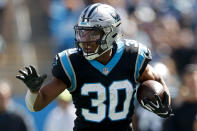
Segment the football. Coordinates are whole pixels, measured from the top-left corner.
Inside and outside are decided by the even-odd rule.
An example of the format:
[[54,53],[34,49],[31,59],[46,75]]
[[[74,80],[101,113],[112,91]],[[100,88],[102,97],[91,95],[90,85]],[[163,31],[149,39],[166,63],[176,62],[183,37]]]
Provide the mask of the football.
[[148,80],[146,81],[141,84],[140,85],[137,90],[137,99],[140,104],[141,104],[141,100],[145,99],[146,98],[150,99],[153,103],[157,103],[155,101],[154,94],[158,95],[163,102],[164,94],[163,96],[164,90],[164,89],[163,85],[156,81],[152,80]]

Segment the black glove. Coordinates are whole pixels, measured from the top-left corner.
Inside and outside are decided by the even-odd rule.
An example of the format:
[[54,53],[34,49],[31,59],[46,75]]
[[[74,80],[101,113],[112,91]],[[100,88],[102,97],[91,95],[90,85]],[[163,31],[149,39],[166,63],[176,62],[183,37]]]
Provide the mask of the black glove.
[[163,118],[167,118],[175,115],[172,113],[172,109],[170,105],[169,104],[169,99],[168,101],[169,97],[168,95],[165,91],[164,93],[164,97],[163,102],[161,100],[159,96],[158,95],[154,95],[156,103],[156,104],[151,101],[150,99],[146,98],[143,100],[142,105],[144,108],[152,112],[153,112],[159,116]]
[[41,76],[38,74],[37,73],[34,67],[30,65],[29,67],[25,67],[27,71],[27,72],[23,70],[19,70],[19,73],[21,73],[21,75],[18,75],[15,77],[23,81],[29,89],[33,92],[34,92],[38,91],[41,87],[42,84],[47,77],[47,75],[45,74]]

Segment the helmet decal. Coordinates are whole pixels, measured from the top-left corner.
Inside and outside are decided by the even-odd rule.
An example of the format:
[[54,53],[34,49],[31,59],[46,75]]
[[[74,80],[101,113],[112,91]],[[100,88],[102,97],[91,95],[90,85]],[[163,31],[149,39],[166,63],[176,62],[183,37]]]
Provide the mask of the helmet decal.
[[116,22],[120,21],[120,15],[119,17],[118,13],[111,13],[111,15],[114,19]]
[[89,18],[93,12],[100,4],[99,4],[95,6],[89,11],[87,18],[88,17]]
[[84,13],[82,17],[83,21],[87,20],[88,22],[89,20],[89,18],[94,10],[99,6],[99,2],[98,4],[95,4],[91,6],[91,5],[85,9]]
[[88,6],[83,13],[82,20],[83,23],[85,19],[84,20],[87,10],[91,7],[89,6]]

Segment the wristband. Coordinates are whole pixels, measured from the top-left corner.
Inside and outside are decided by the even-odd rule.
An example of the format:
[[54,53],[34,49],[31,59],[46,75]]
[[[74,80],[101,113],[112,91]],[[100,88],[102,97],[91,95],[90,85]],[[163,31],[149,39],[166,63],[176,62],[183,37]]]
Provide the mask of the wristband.
[[35,102],[38,95],[38,93],[31,93],[30,90],[28,90],[25,98],[26,105],[31,112],[35,112],[34,108],[33,107]]

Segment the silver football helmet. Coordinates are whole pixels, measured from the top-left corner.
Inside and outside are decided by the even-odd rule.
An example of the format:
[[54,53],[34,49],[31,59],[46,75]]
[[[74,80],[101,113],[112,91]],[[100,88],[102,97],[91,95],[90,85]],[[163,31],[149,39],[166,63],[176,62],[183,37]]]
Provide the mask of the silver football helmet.
[[[76,44],[79,50],[82,50],[84,57],[89,60],[95,59],[104,53],[113,48],[113,45],[118,38],[120,32],[120,28],[121,20],[115,9],[111,6],[105,4],[97,3],[89,6],[85,9],[82,12],[79,18],[78,23],[74,28],[75,28],[75,38]],[[92,42],[96,43],[99,46],[92,52],[88,52],[83,50],[82,48],[82,44],[89,44]]]

